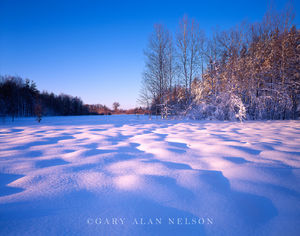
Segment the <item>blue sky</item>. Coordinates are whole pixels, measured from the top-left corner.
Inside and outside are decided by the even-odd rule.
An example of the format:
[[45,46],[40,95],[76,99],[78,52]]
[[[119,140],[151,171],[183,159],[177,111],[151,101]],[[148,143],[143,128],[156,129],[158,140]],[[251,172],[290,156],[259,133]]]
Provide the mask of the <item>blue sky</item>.
[[[122,109],[136,106],[139,93],[144,62],[143,51],[147,44],[148,38],[155,23],[161,23],[165,25],[172,31],[176,31],[179,19],[185,14],[199,21],[201,27],[209,34],[212,28],[217,26],[221,29],[227,29],[245,20],[252,21],[260,21],[270,1],[257,0],[247,1],[223,1],[219,0],[203,1],[162,1],[74,1],[58,1],[54,0],[30,1],[0,0],[0,75],[18,75],[35,81],[39,89],[81,97],[86,104],[101,103],[111,107],[114,101],[120,102]],[[297,14],[300,9],[299,3],[294,2],[296,16],[295,23],[299,26],[299,18]],[[274,2],[277,8],[282,8],[287,1],[276,0]]]

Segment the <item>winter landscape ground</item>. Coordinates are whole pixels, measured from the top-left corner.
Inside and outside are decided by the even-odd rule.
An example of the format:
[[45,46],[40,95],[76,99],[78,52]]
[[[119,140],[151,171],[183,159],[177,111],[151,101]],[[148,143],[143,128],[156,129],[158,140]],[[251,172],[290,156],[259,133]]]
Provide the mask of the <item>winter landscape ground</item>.
[[123,115],[110,116],[62,117],[45,117],[39,125],[33,118],[21,118],[13,122],[6,120],[0,126],[0,235],[297,235],[300,231],[300,121],[249,121],[242,123],[234,122],[162,120],[154,118],[150,121],[147,116]]

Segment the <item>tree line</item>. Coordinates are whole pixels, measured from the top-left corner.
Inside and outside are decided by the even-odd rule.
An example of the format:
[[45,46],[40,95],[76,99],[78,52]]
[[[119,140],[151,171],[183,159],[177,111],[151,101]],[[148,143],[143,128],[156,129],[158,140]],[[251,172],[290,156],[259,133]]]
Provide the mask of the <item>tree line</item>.
[[106,105],[98,104],[84,104],[81,98],[65,94],[56,95],[56,94],[45,91],[41,92],[38,90],[35,82],[28,79],[23,79],[17,76],[0,76],[0,117],[11,116],[13,121],[17,117],[29,117],[36,116],[38,121],[40,122],[42,116],[60,116],[83,115],[101,115],[124,114],[143,114],[147,111],[141,108],[136,108],[124,110],[125,109],[119,109],[120,105],[117,101],[113,103],[113,109],[108,108]]
[[195,119],[218,119],[222,120],[249,119],[299,119],[300,110],[300,32],[293,23],[293,12],[290,6],[284,10],[279,12],[269,9],[261,22],[249,24],[244,22],[229,30],[223,31],[216,31],[209,37],[201,30],[197,21],[186,16],[181,19],[176,33],[172,34],[166,27],[160,24],[155,24],[153,32],[149,38],[148,46],[145,51],[145,69],[143,75],[141,92],[139,101],[154,113],[159,114],[164,118],[172,115],[189,117]]
[[42,115],[77,115],[90,114],[88,106],[84,105],[80,98],[64,94],[56,95],[54,93],[42,92],[39,91],[36,86],[36,83],[27,79],[25,80],[19,77],[15,76],[0,76],[0,116],[11,116],[13,120],[16,117],[41,116]]

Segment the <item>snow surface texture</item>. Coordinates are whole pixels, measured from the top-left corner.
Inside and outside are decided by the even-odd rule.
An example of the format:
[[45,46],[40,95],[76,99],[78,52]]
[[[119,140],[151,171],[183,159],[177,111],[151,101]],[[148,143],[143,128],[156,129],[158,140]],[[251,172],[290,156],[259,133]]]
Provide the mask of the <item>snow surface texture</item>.
[[[220,122],[151,120],[144,116],[91,116],[87,117],[45,117],[39,125],[33,118],[0,123],[0,235],[299,235],[300,229],[300,121]],[[147,224],[152,220],[161,219],[161,224]],[[134,224],[135,219],[140,223],[141,217],[146,225]],[[190,224],[193,219],[200,219],[200,223]],[[169,224],[168,219],[174,220],[175,224]],[[118,218],[116,224],[112,224],[114,218]],[[120,218],[124,219],[123,225]]]

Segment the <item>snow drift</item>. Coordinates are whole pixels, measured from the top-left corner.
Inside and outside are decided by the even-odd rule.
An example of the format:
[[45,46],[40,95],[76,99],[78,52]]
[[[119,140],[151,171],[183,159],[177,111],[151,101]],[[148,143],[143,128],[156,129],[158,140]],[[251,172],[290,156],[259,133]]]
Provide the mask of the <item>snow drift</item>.
[[13,123],[1,123],[0,131],[0,235],[7,235],[250,235],[295,235],[299,232],[300,208],[300,154],[299,150],[300,138],[300,121],[245,122],[231,122],[175,121],[154,119],[150,121],[144,116],[88,116],[86,117],[45,117],[40,125],[32,118],[20,119]]

